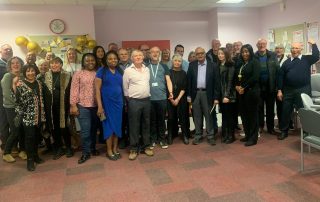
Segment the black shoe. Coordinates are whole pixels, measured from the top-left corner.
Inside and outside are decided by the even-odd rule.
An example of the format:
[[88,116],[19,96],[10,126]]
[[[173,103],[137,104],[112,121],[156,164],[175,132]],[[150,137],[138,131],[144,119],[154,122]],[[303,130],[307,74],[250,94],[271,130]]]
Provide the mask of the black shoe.
[[116,159],[121,159],[122,157],[120,153],[119,152],[115,152],[114,155],[118,158]]
[[98,150],[94,149],[95,150],[91,150],[91,155],[94,156],[99,156],[100,154],[100,152]]
[[110,160],[114,161],[118,160],[117,156],[114,154],[110,155],[106,154],[106,157]]
[[216,142],[214,137],[212,138],[211,138],[207,140],[208,144],[212,145],[216,145]]
[[30,171],[34,171],[35,169],[34,160],[32,159],[27,159],[27,170]]
[[239,140],[242,142],[247,142],[249,140],[245,137],[244,137]]
[[251,141],[248,141],[244,144],[246,147],[255,145],[258,143],[255,141],[249,140]]
[[40,156],[35,156],[34,158],[34,162],[38,164],[40,164],[44,163],[44,160],[39,157]]
[[60,150],[59,148],[55,154],[54,153],[53,160],[56,160],[62,157],[65,153],[64,149],[60,148]]
[[183,136],[183,143],[186,145],[190,144],[189,143],[189,138],[185,136]]
[[202,142],[202,138],[195,138],[192,143],[193,145],[197,145],[201,143]]
[[234,142],[235,141],[235,137],[233,136],[229,136],[225,142],[226,144],[230,144]]
[[82,164],[83,163],[89,159],[90,159],[90,154],[83,154],[79,160],[78,159],[78,164]]
[[288,137],[288,134],[285,132],[281,132],[281,133],[278,137],[277,139],[279,140],[283,140]]
[[268,133],[271,135],[276,135],[276,131],[273,129],[268,129]]
[[73,156],[74,154],[73,150],[71,149],[73,148],[67,148],[66,151],[66,157],[69,158]]
[[167,139],[168,139],[167,143],[169,144],[167,145],[172,145],[173,143],[172,135],[168,135]]

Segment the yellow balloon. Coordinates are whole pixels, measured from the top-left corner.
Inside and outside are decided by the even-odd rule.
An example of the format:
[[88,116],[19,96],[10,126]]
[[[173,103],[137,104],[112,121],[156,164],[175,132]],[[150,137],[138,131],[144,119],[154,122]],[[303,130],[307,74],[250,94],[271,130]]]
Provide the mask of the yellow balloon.
[[18,36],[15,40],[16,45],[21,46],[27,46],[28,42],[29,42],[27,38],[23,36]]
[[38,43],[31,41],[29,42],[28,42],[27,46],[27,50],[30,51],[36,51],[40,48],[39,47]]
[[92,49],[97,45],[95,40],[89,40],[88,43],[88,45],[87,45],[89,49]]
[[77,44],[78,46],[82,46],[86,44],[87,42],[86,36],[78,36],[76,39]]

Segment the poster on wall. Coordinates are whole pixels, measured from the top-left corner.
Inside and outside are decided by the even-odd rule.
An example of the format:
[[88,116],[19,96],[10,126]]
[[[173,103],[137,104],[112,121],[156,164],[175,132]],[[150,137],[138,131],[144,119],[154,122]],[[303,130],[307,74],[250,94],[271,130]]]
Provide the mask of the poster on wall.
[[[307,40],[311,39],[315,40],[315,42],[319,45],[320,45],[319,36],[319,27],[318,22],[314,22],[312,23],[307,23]],[[309,45],[309,50],[307,51],[311,52],[311,48]]]

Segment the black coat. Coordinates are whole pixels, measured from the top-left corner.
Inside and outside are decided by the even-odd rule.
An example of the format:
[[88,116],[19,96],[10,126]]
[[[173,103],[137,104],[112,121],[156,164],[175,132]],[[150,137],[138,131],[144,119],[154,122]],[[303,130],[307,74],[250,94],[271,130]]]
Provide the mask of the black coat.
[[229,102],[235,102],[236,100],[236,92],[234,82],[235,68],[233,63],[225,63],[225,69],[223,70],[220,69],[220,73],[221,89],[221,101],[223,98],[227,98],[231,101]]
[[[219,68],[218,68],[216,63],[213,63],[207,60],[206,79],[206,90],[208,102],[211,107],[212,105],[214,100],[219,100],[220,98],[221,93]],[[197,86],[198,66],[198,61],[194,61],[189,64],[188,73],[187,71],[188,85],[188,89],[187,93],[191,98],[192,102],[194,101],[197,93]]]
[[[278,72],[280,68],[280,66],[275,54],[276,53],[274,53],[270,51],[268,49],[266,53],[267,57],[267,66],[269,74],[268,75],[268,85],[269,85],[267,89],[269,89],[269,93],[275,93],[277,90],[277,84]],[[255,55],[258,60],[259,60],[259,53],[257,52],[256,51]]]

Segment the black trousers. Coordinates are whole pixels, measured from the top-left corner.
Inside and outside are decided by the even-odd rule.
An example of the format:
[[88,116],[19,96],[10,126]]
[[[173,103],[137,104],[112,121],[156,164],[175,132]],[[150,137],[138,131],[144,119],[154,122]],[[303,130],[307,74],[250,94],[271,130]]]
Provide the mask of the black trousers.
[[40,134],[40,128],[37,126],[24,126],[25,142],[25,146],[28,159],[33,159],[38,156],[38,142]]
[[297,110],[303,107],[303,105],[301,97],[301,93],[305,93],[311,96],[311,86],[308,86],[310,85],[299,88],[291,88],[285,87],[283,90],[283,97],[282,110],[280,126],[280,130],[285,133],[288,133],[289,125],[291,119],[291,115],[293,111],[294,106]]
[[[149,146],[150,146],[150,115],[151,105],[150,100],[149,98],[139,99],[129,98],[128,112],[130,129],[129,127],[130,133],[129,131],[130,139],[130,150],[137,151],[141,145],[141,149],[143,149]],[[142,145],[139,144],[140,135],[141,133],[142,139]]]
[[126,100],[124,100],[126,103],[124,107],[123,106],[122,117],[122,136],[119,140],[120,143],[119,144],[127,145],[127,144],[129,140],[129,129],[128,112],[128,104]]
[[5,109],[2,105],[2,103],[1,102],[0,109],[0,138],[2,143],[1,145],[1,149],[4,150],[7,139],[9,136],[9,124],[7,118],[6,112]]
[[5,108],[7,119],[9,124],[10,132],[6,142],[4,154],[10,154],[13,147],[14,146],[15,146],[18,141],[19,143],[19,147],[20,151],[24,151],[25,149],[25,142],[23,133],[23,129],[22,125],[18,127],[16,127],[14,123],[14,119],[16,116],[15,108]]
[[237,111],[237,104],[235,103],[221,103],[220,106],[221,111],[222,115],[222,130],[225,131],[227,130],[231,132],[232,130],[233,132],[235,127],[234,111]]
[[178,123],[180,123],[183,136],[188,137],[190,136],[189,128],[190,124],[189,119],[188,105],[187,100],[182,100],[182,98],[177,106],[173,106],[170,101],[169,103],[168,101],[168,136],[170,136],[172,138],[176,136],[178,136]]
[[166,131],[165,119],[167,108],[167,100],[152,100],[151,103],[151,107],[150,126],[150,142],[153,143],[159,142],[162,141],[162,142],[165,141],[165,129]]
[[245,134],[245,136],[248,141],[252,141],[257,142],[258,138],[258,114],[259,94],[259,90],[252,90],[250,89],[242,95],[239,98],[240,109],[241,117]]
[[63,128],[60,128],[60,110],[56,108],[56,109],[53,110],[53,120],[54,128],[52,132],[52,136],[54,141],[54,146],[56,150],[62,148],[63,146],[62,138],[63,138],[65,146],[68,148],[71,148],[71,135],[67,126],[67,124],[64,125],[67,127]]
[[[269,93],[271,92],[262,91],[260,92],[259,111],[259,126],[260,128],[264,128],[264,116],[266,115],[266,121],[267,129],[269,130],[273,130],[274,128],[274,115],[275,117],[274,111],[274,107],[276,98],[276,94],[275,92]],[[264,106],[266,106],[266,113],[264,111]]]

